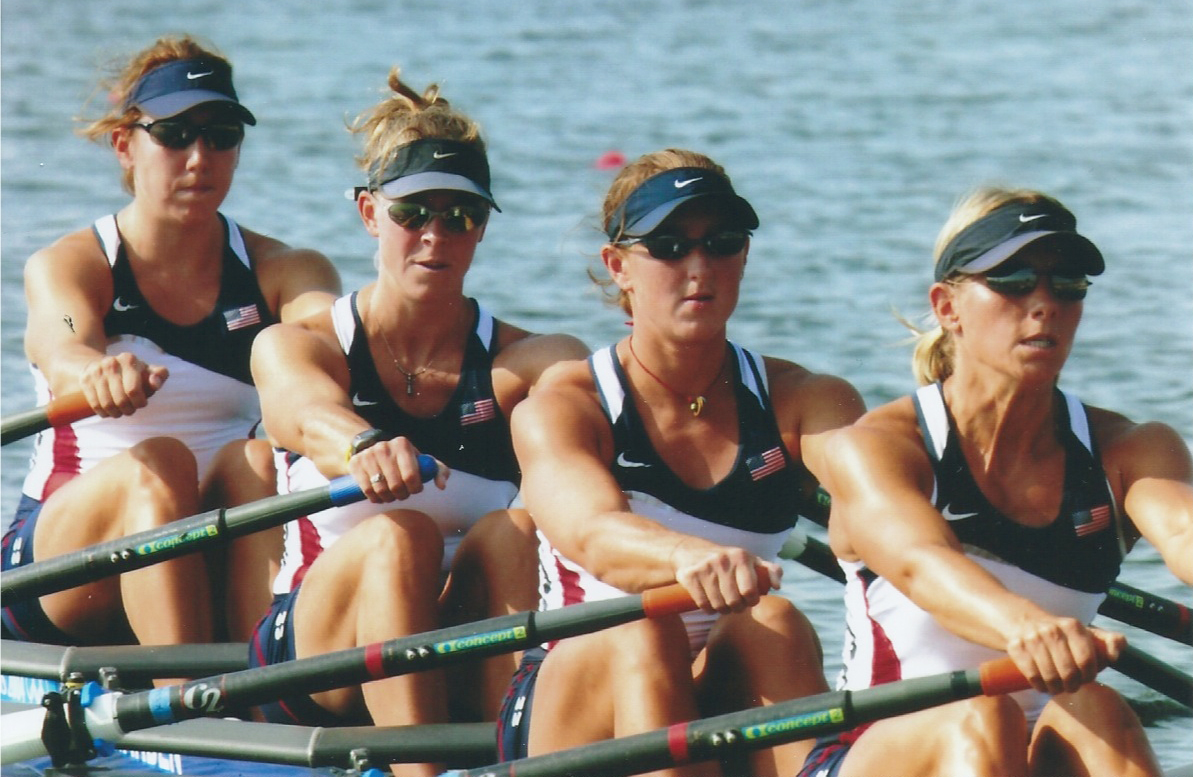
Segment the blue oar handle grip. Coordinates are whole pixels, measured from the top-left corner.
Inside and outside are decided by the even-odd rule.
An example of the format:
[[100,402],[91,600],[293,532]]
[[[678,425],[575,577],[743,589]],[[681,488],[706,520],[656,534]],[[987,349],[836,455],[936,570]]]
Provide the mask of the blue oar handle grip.
[[[364,495],[352,477],[348,475],[344,475],[329,482],[329,497],[333,506],[339,507],[357,502],[363,499]],[[438,471],[438,466],[434,458],[426,454],[419,454],[417,457],[420,477],[424,483],[434,479]]]

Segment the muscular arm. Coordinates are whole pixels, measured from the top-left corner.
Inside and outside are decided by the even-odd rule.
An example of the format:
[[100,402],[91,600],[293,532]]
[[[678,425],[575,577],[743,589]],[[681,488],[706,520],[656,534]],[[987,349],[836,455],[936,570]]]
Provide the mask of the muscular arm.
[[145,364],[130,354],[106,356],[107,338],[104,331],[104,317],[112,301],[111,274],[90,230],[83,230],[67,236],[32,256],[25,266],[25,290],[28,308],[25,344],[27,356],[46,378],[55,396],[81,390],[97,415],[109,417],[127,415],[142,407],[169,375],[164,367]]
[[1036,689],[1054,693],[1075,688],[1097,675],[1099,648],[1115,658],[1124,643],[1122,636],[1092,632],[1074,619],[1052,615],[1030,600],[1007,590],[998,580],[964,554],[953,532],[931,502],[932,472],[926,454],[917,440],[889,429],[856,426],[832,435],[826,447],[827,485],[834,497],[829,536],[835,553],[845,560],[858,560],[890,582],[943,627],[965,639],[1009,654]]
[[1099,424],[1095,415],[1095,423],[1101,427],[1112,426],[1117,430],[1102,440],[1103,456],[1108,476],[1118,480],[1117,489],[1122,495],[1123,508],[1136,528],[1160,553],[1169,569],[1186,584],[1193,585],[1193,465],[1188,448],[1178,434],[1168,426],[1156,423],[1133,424],[1120,417],[1107,419],[1108,423]]
[[[701,607],[725,612],[752,604],[769,588],[778,585],[778,566],[760,561],[740,548],[727,548],[687,534],[677,533],[630,511],[628,502],[609,469],[612,452],[611,432],[595,397],[572,383],[541,388],[516,408],[512,418],[514,444],[523,469],[523,495],[536,524],[560,552],[608,584],[629,591],[639,591],[676,581],[681,582]],[[582,364],[572,371],[587,370]]]
[[327,308],[341,293],[341,283],[338,272],[324,254],[308,249],[292,248],[276,240],[245,231],[245,240],[251,254],[255,257],[258,282],[272,312],[284,323],[299,321]]

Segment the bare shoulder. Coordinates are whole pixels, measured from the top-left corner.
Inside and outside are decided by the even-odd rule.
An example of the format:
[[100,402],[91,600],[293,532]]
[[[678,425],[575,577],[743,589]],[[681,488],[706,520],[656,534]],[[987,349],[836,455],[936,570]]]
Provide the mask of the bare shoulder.
[[1158,422],[1135,422],[1120,413],[1102,408],[1087,407],[1090,427],[1101,452],[1104,466],[1109,474],[1127,472],[1136,473],[1136,477],[1164,477],[1189,482],[1193,470],[1189,448],[1178,432],[1169,425]]
[[[331,303],[342,291],[338,272],[327,257],[314,249],[293,247],[280,240],[241,228],[249,255],[253,260],[255,272],[262,292],[274,313],[286,320],[294,320]],[[301,304],[293,304],[297,300],[301,300]]]
[[[104,292],[110,297],[112,285],[111,276],[106,259],[100,246],[90,228],[84,228],[68,234],[32,254],[25,264],[24,273],[27,292],[34,294],[42,290],[52,293],[72,288],[87,294],[102,297]],[[104,308],[110,303],[108,299],[100,302]]]
[[851,383],[835,375],[813,372],[795,363],[772,357],[764,357],[772,401],[781,424],[793,422],[802,434],[814,433],[851,424],[861,416],[865,409],[861,395]]
[[500,322],[498,334],[498,354],[494,361],[494,369],[509,372],[529,388],[538,384],[545,372],[558,363],[586,359],[589,353],[587,346],[577,338],[566,334],[537,334]]

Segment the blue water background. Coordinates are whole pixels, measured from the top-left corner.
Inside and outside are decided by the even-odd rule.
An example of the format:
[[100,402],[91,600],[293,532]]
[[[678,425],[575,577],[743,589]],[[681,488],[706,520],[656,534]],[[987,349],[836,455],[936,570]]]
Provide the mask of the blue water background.
[[[240,94],[261,122],[250,130],[227,212],[251,228],[327,252],[352,288],[370,279],[372,246],[343,190],[359,182],[345,120],[377,101],[389,66],[399,64],[414,85],[440,81],[448,98],[482,122],[489,138],[496,194],[504,211],[491,221],[468,287],[502,317],[536,330],[571,332],[596,347],[625,333],[621,315],[601,303],[585,277],[600,242],[592,226],[611,173],[593,166],[600,154],[616,149],[631,157],[665,146],[693,147],[719,159],[761,215],[732,336],[746,345],[851,379],[872,407],[912,388],[904,334],[891,312],[923,313],[933,238],[957,195],[980,182],[996,181],[1045,189],[1069,205],[1108,258],[1109,271],[1096,281],[1063,384],[1091,403],[1171,424],[1193,441],[1193,3],[1183,0],[1090,1],[867,0],[718,2],[711,0],[452,2],[342,0],[291,2],[5,0],[0,9],[0,169],[3,413],[26,409],[33,401],[21,345],[24,315],[20,268],[30,252],[124,203],[110,151],[72,136],[72,119],[93,95],[96,65],[139,48],[162,32],[189,31],[206,37],[234,60]],[[1189,718],[1175,717],[1153,692],[1108,672],[1106,678],[1138,702],[1164,764],[1190,761]],[[828,672],[839,668],[839,588],[793,565],[787,571],[787,590],[808,609],[826,644]],[[1149,546],[1132,553],[1122,579],[1189,604],[1189,589],[1176,583]],[[2,512],[12,514],[26,465],[27,443],[2,449]],[[1189,650],[1128,629],[1136,643],[1189,671]]]

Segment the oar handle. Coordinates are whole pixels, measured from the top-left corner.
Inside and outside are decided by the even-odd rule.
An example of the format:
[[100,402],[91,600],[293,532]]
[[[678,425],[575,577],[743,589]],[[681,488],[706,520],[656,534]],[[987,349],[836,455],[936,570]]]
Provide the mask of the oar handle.
[[1031,685],[1011,659],[1009,657],[990,660],[983,663],[977,668],[982,694],[989,696],[994,696],[1008,694],[1028,689]]
[[682,585],[677,583],[657,588],[642,592],[642,608],[646,618],[654,618],[670,614],[685,612],[696,608],[696,604],[688,592]]
[[52,400],[44,406],[13,414],[0,420],[0,446],[19,440],[49,428],[64,426],[92,415],[93,411],[82,392],[75,392]]

